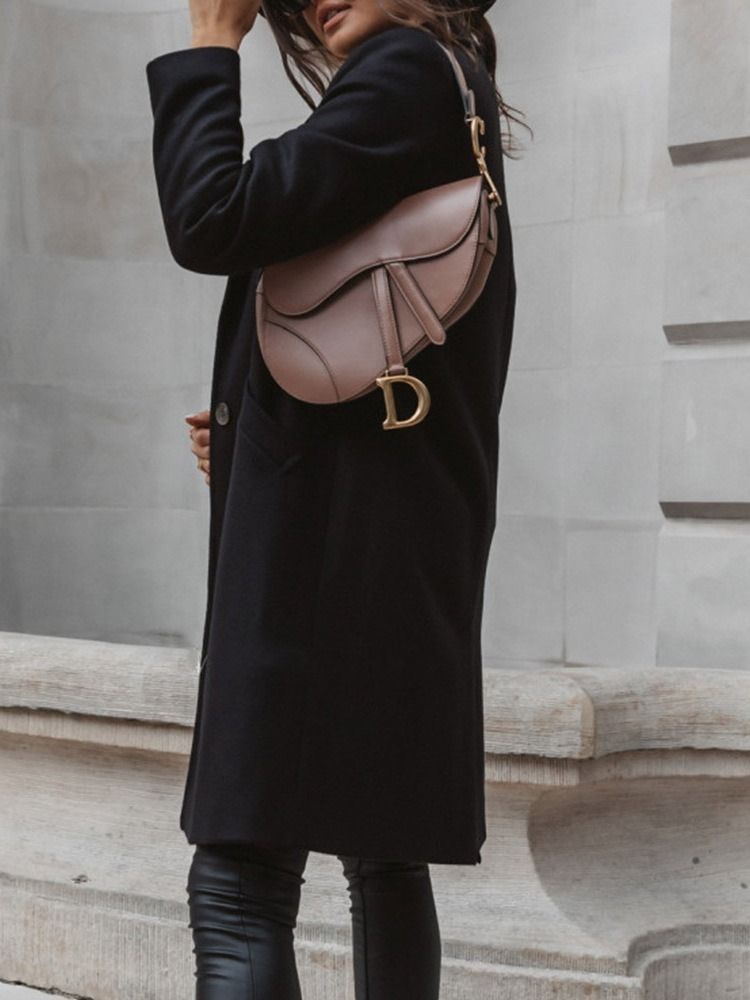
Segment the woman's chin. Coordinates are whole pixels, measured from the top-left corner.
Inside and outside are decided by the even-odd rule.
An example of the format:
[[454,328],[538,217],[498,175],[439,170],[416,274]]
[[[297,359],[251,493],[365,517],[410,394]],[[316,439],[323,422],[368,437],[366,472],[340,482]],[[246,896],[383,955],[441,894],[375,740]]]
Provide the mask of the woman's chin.
[[330,37],[325,37],[325,43],[330,52],[341,58],[345,58],[352,49],[369,36],[381,31],[391,23],[383,24],[382,22],[362,24],[354,11],[350,9],[340,25],[332,31]]
[[328,48],[334,55],[341,57],[346,57],[349,53],[367,33],[361,29],[358,32],[355,25],[353,30],[347,25],[341,24],[325,41]]

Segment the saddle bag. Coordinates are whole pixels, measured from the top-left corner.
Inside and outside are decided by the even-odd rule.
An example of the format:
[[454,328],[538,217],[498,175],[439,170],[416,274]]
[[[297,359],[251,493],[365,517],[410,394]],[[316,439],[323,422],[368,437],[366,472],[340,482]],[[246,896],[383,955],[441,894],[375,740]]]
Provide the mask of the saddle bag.
[[[447,329],[469,310],[483,290],[497,249],[496,209],[502,202],[485,163],[485,150],[478,139],[484,132],[484,121],[476,115],[474,95],[452,50],[437,41],[450,59],[462,97],[479,174],[427,189],[405,197],[376,220],[349,233],[329,245],[265,267],[256,288],[256,322],[260,350],[270,373],[283,389],[300,400],[323,404],[350,401],[379,387],[383,391],[386,411],[383,429],[405,428],[421,422],[429,411],[430,397],[426,384],[408,373],[406,363],[428,344],[444,344]],[[398,420],[392,388],[393,381],[406,382],[416,393],[417,406],[410,417]]]

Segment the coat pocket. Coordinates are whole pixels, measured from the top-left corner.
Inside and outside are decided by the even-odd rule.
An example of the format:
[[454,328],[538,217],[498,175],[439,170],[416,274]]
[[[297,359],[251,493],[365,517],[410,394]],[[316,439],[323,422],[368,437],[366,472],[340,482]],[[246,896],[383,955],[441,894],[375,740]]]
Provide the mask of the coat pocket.
[[238,420],[238,432],[242,439],[241,445],[251,451],[254,464],[266,475],[273,475],[282,473],[296,465],[304,455],[306,434],[284,426],[269,414],[253,394],[248,378],[245,384],[242,404]]

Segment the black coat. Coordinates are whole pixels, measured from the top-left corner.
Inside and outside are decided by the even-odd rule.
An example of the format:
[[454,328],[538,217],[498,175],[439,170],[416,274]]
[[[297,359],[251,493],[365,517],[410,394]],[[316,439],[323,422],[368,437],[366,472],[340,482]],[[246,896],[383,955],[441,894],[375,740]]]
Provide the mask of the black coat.
[[[511,237],[505,202],[498,212],[499,250],[485,288],[472,309],[449,329],[446,345],[429,345],[407,365],[427,385],[433,402],[425,421],[408,428],[386,431],[384,400],[379,389],[348,403],[324,405],[301,402],[277,386],[259,354],[254,318],[254,290],[263,266],[320,246],[380,215],[409,193],[477,173],[459,90],[448,58],[431,37],[418,28],[394,26],[362,41],[339,68],[315,111],[298,127],[256,144],[242,162],[239,53],[228,47],[191,48],[160,55],[146,66],[154,119],[153,147],[156,181],[169,248],[178,264],[192,271],[229,276],[218,325],[211,402],[211,512],[208,593],[196,721],[180,825],[190,843],[254,840],[336,854],[475,865],[486,837],[480,633],[485,570],[495,523],[499,412],[509,358],[515,298]],[[497,109],[490,76],[457,52],[484,119],[488,166],[505,201]],[[400,383],[395,384],[400,418],[413,411],[415,397]]]

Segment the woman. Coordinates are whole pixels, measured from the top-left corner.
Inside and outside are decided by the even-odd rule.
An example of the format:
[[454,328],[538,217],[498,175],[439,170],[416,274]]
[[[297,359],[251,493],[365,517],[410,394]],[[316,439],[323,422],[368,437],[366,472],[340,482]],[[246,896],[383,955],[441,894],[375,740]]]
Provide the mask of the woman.
[[[265,11],[289,78],[314,111],[301,126],[256,144],[243,162],[238,47],[255,22],[259,0],[190,0],[194,44],[148,63],[157,190],[170,251],[181,267],[228,278],[217,330],[210,410],[191,416],[193,446],[211,491],[208,591],[195,726],[180,825],[195,851],[187,883],[195,949],[198,1000],[289,1000],[301,997],[292,942],[308,850],[338,855],[351,895],[355,988],[358,1000],[435,1000],[439,991],[441,946],[428,863],[477,864],[485,834],[480,632],[484,573],[495,522],[498,422],[511,344],[515,285],[497,106],[511,118],[494,85],[495,40],[481,10],[412,0],[267,0]],[[431,410],[421,423],[392,433],[383,431],[383,402],[377,390],[343,404],[319,405],[297,400],[277,386],[257,349],[253,295],[263,267],[321,246],[381,215],[408,194],[477,173],[454,71],[435,37],[453,45],[486,126],[486,159],[499,193],[497,257],[478,302],[451,328],[445,345],[425,347],[408,366],[430,389]],[[290,65],[323,96],[316,107],[290,69]]]

